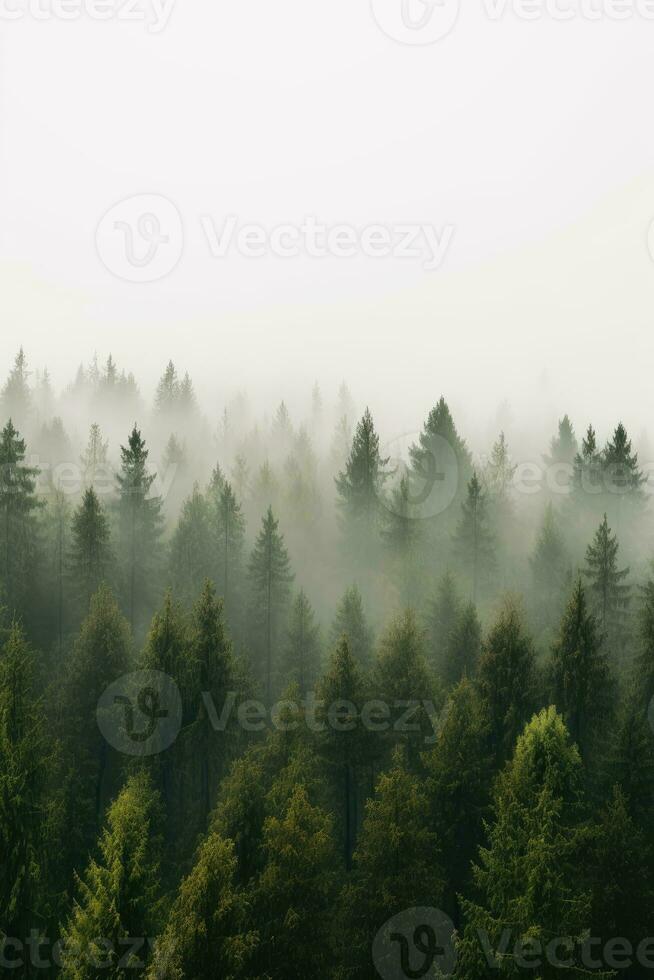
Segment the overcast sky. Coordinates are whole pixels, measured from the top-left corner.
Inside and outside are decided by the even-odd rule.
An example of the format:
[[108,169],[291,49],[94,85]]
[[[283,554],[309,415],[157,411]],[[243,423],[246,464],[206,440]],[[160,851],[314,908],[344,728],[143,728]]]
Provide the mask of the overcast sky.
[[[651,119],[654,24],[635,9],[619,22],[607,1],[597,20],[587,18],[589,1],[557,0],[575,16],[559,21],[547,10],[533,23],[486,0],[467,0],[450,33],[432,43],[406,44],[384,32],[402,34],[401,0],[178,1],[171,9],[140,8],[147,21],[127,22],[122,6],[110,20],[37,18],[26,0],[0,0],[1,112],[0,366],[4,375],[19,344],[24,344],[33,369],[48,365],[57,385],[68,381],[79,361],[110,352],[150,390],[169,356],[192,374],[211,409],[236,387],[247,387],[264,401],[321,381],[328,388],[346,375],[359,398],[406,421],[420,417],[442,391],[471,419],[480,421],[506,397],[517,412],[572,413],[580,425],[592,417],[602,427],[618,414],[641,428],[653,414],[654,263],[648,251],[648,230],[654,215],[654,130]],[[230,215],[237,229],[252,224],[268,236],[281,226],[300,229],[307,219],[352,230],[355,256],[276,255],[268,242],[261,257],[245,254],[233,244],[221,258],[211,254]],[[135,195],[149,195],[175,266],[154,282],[125,281],[111,266],[139,205],[106,212]],[[379,224],[394,238],[402,226],[428,226],[441,251],[438,268],[424,268],[431,255],[423,237],[420,257],[363,255],[365,230]],[[420,0],[406,0],[405,15],[428,26],[456,13],[450,0],[430,11]],[[153,226],[145,223],[143,241],[132,240],[143,270]]]

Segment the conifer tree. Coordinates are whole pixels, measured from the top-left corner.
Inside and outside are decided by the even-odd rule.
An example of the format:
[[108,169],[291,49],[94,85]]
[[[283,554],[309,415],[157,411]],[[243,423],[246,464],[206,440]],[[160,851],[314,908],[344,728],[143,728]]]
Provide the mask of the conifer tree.
[[123,587],[130,625],[134,627],[137,616],[148,610],[156,584],[162,528],[161,499],[150,495],[155,476],[149,473],[147,466],[148,450],[139,430],[134,426],[129,438],[128,445],[121,447],[121,471],[117,477],[119,493],[119,559],[123,574]]
[[82,469],[84,485],[86,489],[95,489],[97,479],[108,476],[108,441],[103,440],[100,426],[95,422],[91,427],[87,446],[80,458]]
[[472,677],[476,670],[481,651],[481,626],[474,603],[466,603],[460,611],[449,634],[446,644],[442,678],[447,687],[451,687],[458,683],[464,676]]
[[25,443],[9,419],[0,436],[0,580],[4,602],[12,612],[24,613],[27,600],[34,583],[38,544],[35,517],[39,504],[36,494],[36,480],[38,470],[25,464]]
[[631,820],[642,831],[649,846],[654,848],[654,734],[648,716],[648,704],[643,702],[641,691],[637,682],[628,692],[618,711],[607,761],[606,783],[619,786]]
[[223,597],[228,618],[231,624],[236,615],[236,601],[241,590],[243,570],[243,552],[245,536],[245,522],[240,505],[230,483],[225,481],[220,490],[212,515],[219,559],[219,570],[217,578],[219,589]]
[[77,600],[81,603],[83,614],[87,614],[91,598],[106,579],[112,559],[110,544],[110,532],[108,519],[94,490],[90,488],[85,491],[82,502],[73,515],[71,528],[72,542],[69,560],[69,568]]
[[368,801],[360,837],[354,856],[354,873],[350,883],[345,886],[341,901],[345,940],[341,954],[347,975],[371,977],[371,953],[374,937],[392,915],[410,908],[441,905],[443,893],[443,875],[440,865],[440,846],[429,820],[429,804],[421,781],[407,766],[399,746],[394,754],[390,770],[379,777],[374,798]]
[[630,597],[630,587],[623,583],[629,573],[629,568],[619,569],[617,559],[619,547],[617,536],[612,533],[605,514],[592,542],[588,547],[586,553],[586,567],[584,574],[589,582],[589,589],[599,621],[600,627],[607,638],[608,648],[614,652],[618,652],[624,643],[624,631]]
[[271,704],[273,671],[290,594],[290,586],[294,577],[290,568],[290,561],[280,529],[270,506],[265,516],[250,559],[249,570],[253,604],[253,617],[256,630],[255,639],[262,654],[263,674],[267,703]]
[[0,398],[0,416],[3,420],[14,418],[20,426],[25,426],[31,413],[32,401],[28,380],[27,360],[22,346],[15,358],[13,367],[2,390]]
[[355,583],[346,590],[338,607],[334,621],[331,628],[330,641],[331,646],[336,646],[344,634],[347,638],[350,653],[360,668],[365,670],[371,665],[374,642],[374,636],[366,618],[363,606],[363,598],[358,587]]
[[488,498],[489,505],[493,515],[494,521],[500,532],[500,536],[504,537],[509,528],[513,509],[511,495],[511,486],[518,465],[512,463],[504,432],[501,432],[499,437],[492,447],[491,453],[483,473],[483,482]]
[[520,611],[515,602],[508,600],[484,642],[477,675],[478,688],[488,714],[492,750],[499,768],[512,753],[517,739],[537,705],[537,681],[534,650],[531,639],[525,631]]
[[461,515],[454,540],[455,552],[459,560],[461,567],[471,584],[471,596],[473,603],[477,602],[478,593],[482,585],[488,578],[495,565],[494,546],[494,538],[488,524],[486,495],[476,474],[474,472],[467,489],[467,496],[461,505]]
[[427,619],[429,654],[429,660],[439,677],[444,678],[447,670],[447,647],[450,634],[459,617],[462,606],[461,600],[456,587],[454,576],[449,571],[444,574],[439,583],[435,600],[432,603]]
[[580,580],[578,580],[563,617],[558,638],[553,647],[548,673],[552,700],[565,721],[571,738],[578,746],[584,762],[609,723],[614,707],[614,684],[606,656],[601,649],[601,641],[595,618],[588,610],[585,593]]
[[644,704],[648,704],[654,695],[654,580],[650,577],[641,589],[641,600],[637,620],[637,653],[635,659],[635,671]]
[[172,360],[169,361],[164,373],[159,382],[155,398],[155,408],[157,412],[162,415],[170,415],[174,412],[178,405],[180,390],[180,385],[175,366]]
[[562,611],[565,576],[568,561],[562,536],[558,529],[552,504],[548,502],[533,552],[529,558],[534,586],[534,596],[539,624],[546,628],[552,627]]
[[414,512],[411,499],[409,478],[406,473],[400,480],[398,485],[393,488],[385,506],[381,530],[381,535],[391,563],[394,567],[394,573],[399,582],[400,592],[403,603],[409,603],[414,599],[418,583],[418,549],[421,539],[422,522]]
[[410,453],[413,471],[418,478],[423,478],[431,470],[434,460],[438,466],[448,465],[448,460],[443,453],[444,444],[453,454],[457,471],[456,478],[459,486],[465,486],[472,474],[472,460],[465,442],[459,435],[449,408],[442,396],[438,403],[431,411],[425,423],[417,444],[411,448]]
[[48,641],[54,637],[56,649],[61,663],[63,652],[64,633],[67,621],[68,604],[67,599],[68,556],[71,509],[68,497],[62,490],[56,489],[50,494],[44,514],[44,551],[48,558],[44,578],[46,591],[49,597],[50,614],[48,618]]
[[130,974],[143,975],[148,955],[148,941],[157,935],[162,913],[160,878],[161,844],[161,803],[146,773],[142,770],[132,776],[108,811],[107,820],[99,844],[99,858],[91,858],[83,875],[77,879],[79,895],[63,933],[63,951],[61,977],[65,980],[91,980],[99,975],[116,980]]
[[603,453],[603,467],[606,485],[610,492],[625,496],[632,500],[642,498],[643,494],[642,486],[646,478],[639,468],[638,463],[638,454],[632,451],[632,444],[622,423],[618,423],[612,438],[608,441]]
[[304,591],[300,590],[296,597],[291,610],[286,647],[282,663],[282,677],[284,684],[296,683],[303,698],[312,690],[319,676],[321,655],[320,626],[316,623],[313,609]]
[[47,760],[46,732],[42,706],[35,695],[34,656],[19,625],[14,622],[0,649],[0,852],[2,856],[2,873],[0,877],[0,918],[2,934],[12,937],[26,937],[37,916],[44,913],[43,877],[46,865],[44,795]]
[[585,436],[582,440],[582,449],[575,455],[573,484],[574,490],[578,497],[587,503],[593,497],[601,494],[603,489],[602,458],[602,453],[598,450],[595,430],[589,425]]
[[170,551],[171,580],[175,592],[188,606],[194,601],[207,578],[213,577],[216,561],[214,540],[212,533],[212,517],[209,503],[195,484],[191,495],[185,502],[171,542]]
[[551,441],[549,454],[544,456],[544,460],[547,466],[564,465],[572,468],[577,454],[578,445],[573,426],[567,414],[558,422],[558,433]]
[[583,889],[576,871],[580,845],[581,763],[577,749],[571,744],[562,719],[552,706],[533,718],[518,740],[513,758],[498,780],[494,795],[494,818],[488,829],[489,846],[480,849],[478,862],[474,868],[474,880],[480,899],[462,901],[467,924],[458,951],[457,976],[470,980],[486,975],[487,966],[480,939],[482,929],[495,960],[489,969],[501,977],[522,975],[513,950],[528,939],[541,945],[539,973],[543,978],[561,976],[544,953],[553,936],[565,941],[565,957],[581,968],[578,949],[591,923],[590,896]]
[[378,523],[380,514],[380,501],[387,475],[386,468],[389,459],[380,457],[379,440],[370,411],[367,408],[356,429],[350,453],[344,468],[335,480],[338,497],[338,505],[346,534],[352,534],[358,543],[369,538]]

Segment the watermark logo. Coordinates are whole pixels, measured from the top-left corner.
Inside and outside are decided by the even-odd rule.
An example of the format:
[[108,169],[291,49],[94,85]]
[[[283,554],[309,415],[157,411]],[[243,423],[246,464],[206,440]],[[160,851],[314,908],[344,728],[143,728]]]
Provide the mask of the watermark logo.
[[70,22],[84,19],[103,22],[113,20],[122,23],[143,23],[150,34],[160,34],[169,23],[176,0],[0,0],[0,21],[11,22],[30,20],[39,22],[56,21]]
[[125,675],[108,686],[98,702],[97,713],[98,726],[105,739],[118,751],[132,756],[148,756],[165,751],[175,740],[181,728],[182,716],[182,704],[179,689],[171,677],[162,672],[154,670],[142,670]]
[[176,206],[164,196],[152,194],[135,195],[118,203],[107,212],[99,223],[96,234],[96,246],[99,257],[107,269],[118,278],[135,283],[148,283],[160,280],[172,272],[179,262],[183,251],[184,237],[182,218]]
[[413,432],[396,437],[385,445],[381,456],[389,457],[389,465],[392,469],[392,475],[386,487],[382,501],[383,506],[396,516],[410,520],[423,520],[433,518],[445,512],[455,500],[459,486],[459,467],[456,455],[448,441],[438,434],[421,434]]
[[372,13],[377,24],[388,37],[401,43],[409,45],[427,45],[435,43],[450,34],[457,22],[460,10],[460,0],[371,0]]
[[386,922],[378,932],[373,943],[372,954],[374,965],[383,980],[400,980],[445,977],[452,976],[456,963],[456,953],[453,939],[454,927],[452,920],[440,910],[432,907],[415,907],[401,912]]

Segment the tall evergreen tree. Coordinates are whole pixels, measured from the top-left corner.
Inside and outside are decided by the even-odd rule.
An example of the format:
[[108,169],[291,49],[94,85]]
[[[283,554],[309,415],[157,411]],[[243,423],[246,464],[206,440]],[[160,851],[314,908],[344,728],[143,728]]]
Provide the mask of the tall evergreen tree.
[[455,551],[463,571],[471,583],[471,595],[473,603],[477,602],[478,594],[482,585],[488,578],[495,565],[494,540],[488,521],[486,495],[477,476],[474,472],[467,489],[467,498],[462,502],[460,519],[454,541]]
[[346,462],[344,470],[336,478],[339,510],[344,523],[345,533],[352,533],[356,540],[355,546],[359,543],[362,535],[364,541],[371,535],[379,520],[380,512],[380,501],[387,475],[386,468],[389,459],[380,456],[379,440],[370,411],[367,408],[356,429],[349,457]]
[[563,591],[568,560],[563,538],[558,528],[552,504],[548,502],[533,552],[529,559],[534,585],[534,601],[537,621],[542,628],[552,628],[561,614],[563,603]]
[[578,745],[582,758],[585,762],[609,722],[614,708],[614,684],[606,656],[601,649],[601,641],[595,618],[588,610],[585,593],[580,580],[578,580],[562,620],[559,636],[553,647],[549,668],[549,682],[552,699],[564,719],[572,740]]
[[158,413],[164,415],[171,415],[178,406],[180,390],[180,385],[176,369],[173,360],[169,361],[163,374],[158,384],[155,400],[155,408]]
[[236,616],[237,602],[242,586],[243,566],[243,552],[245,536],[245,522],[240,505],[230,483],[224,482],[216,501],[212,516],[219,558],[219,567],[217,579],[219,590],[224,599],[226,612],[231,625]]
[[91,598],[106,579],[112,559],[110,544],[110,532],[108,519],[94,490],[90,488],[85,491],[82,502],[74,513],[72,520],[72,544],[69,559],[69,569],[77,599],[81,604],[83,615],[87,614]]
[[302,698],[313,688],[319,676],[321,655],[320,626],[316,623],[313,609],[304,591],[300,590],[292,606],[285,650],[282,662],[282,679],[284,683],[297,683]]
[[206,580],[212,577],[215,566],[215,544],[212,533],[212,517],[209,503],[196,484],[191,495],[185,502],[171,542],[170,551],[170,561],[171,579],[175,593],[188,605],[194,601]]
[[12,612],[25,613],[29,594],[34,586],[35,568],[37,557],[37,529],[35,517],[39,504],[36,494],[36,480],[39,470],[25,464],[26,444],[9,419],[0,436],[0,580],[4,602]]
[[618,654],[624,644],[624,632],[630,597],[630,587],[623,583],[629,573],[629,568],[619,569],[617,559],[619,547],[617,536],[611,533],[606,514],[586,552],[586,567],[584,574],[589,582],[589,588],[602,630],[606,637],[609,649]]
[[559,422],[557,435],[551,439],[549,454],[544,456],[545,463],[549,466],[562,465],[572,468],[577,454],[578,445],[573,426],[567,413]]
[[359,587],[355,584],[347,588],[339,605],[330,631],[330,645],[336,646],[344,634],[347,638],[349,650],[360,668],[365,670],[371,665],[374,642],[374,635],[365,615],[362,596]]
[[603,467],[607,489],[614,494],[624,495],[631,499],[640,499],[643,494],[642,486],[646,478],[639,468],[638,463],[638,454],[632,451],[632,444],[622,423],[619,423],[614,432],[612,438],[608,441],[603,453]]
[[250,559],[249,568],[253,605],[253,618],[256,629],[255,639],[262,655],[263,674],[267,703],[271,704],[273,670],[276,664],[276,659],[290,594],[290,586],[293,578],[283,536],[279,532],[279,524],[269,506],[265,516]]
[[88,489],[95,489],[96,481],[103,478],[108,478],[108,442],[103,439],[100,426],[95,422],[91,427],[87,445],[80,459],[84,485]]
[[[463,900],[467,926],[459,946],[457,976],[470,980],[486,975],[487,964],[481,947],[480,929],[497,958],[491,969],[500,977],[522,975],[513,953],[516,944],[529,940],[540,944],[542,964],[537,967],[542,978],[552,978],[563,975],[544,953],[552,937],[559,937],[572,949],[569,958],[580,969],[579,948],[591,923],[590,896],[584,892],[576,872],[580,844],[581,762],[576,747],[570,744],[565,725],[552,706],[534,717],[518,740],[513,759],[499,778],[494,795],[494,818],[489,827],[489,846],[480,850],[474,876],[480,901]],[[508,948],[502,941],[503,930],[509,930],[508,951],[501,955],[498,950]]]
[[129,438],[128,445],[121,447],[121,471],[117,477],[119,493],[119,559],[123,574],[123,590],[130,624],[134,627],[136,620],[149,612],[156,585],[162,528],[161,499],[150,495],[155,476],[149,473],[147,463],[149,453],[139,430],[134,426]]
[[106,826],[100,840],[98,858],[91,858],[83,875],[77,879],[79,896],[63,932],[63,950],[61,977],[65,980],[91,980],[99,975],[116,980],[127,975],[143,975],[149,950],[147,941],[157,935],[162,915],[160,876],[161,844],[161,803],[146,773],[142,770],[131,777],[108,811]]
[[439,582],[435,600],[431,604],[427,619],[429,654],[429,660],[439,677],[444,678],[447,671],[447,651],[450,633],[458,620],[462,605],[453,575],[448,570]]
[[32,407],[32,399],[28,381],[29,375],[27,368],[27,360],[22,346],[15,358],[13,367],[2,390],[0,398],[0,418],[9,419],[14,418],[20,426],[25,426],[28,421]]
[[577,497],[587,503],[592,498],[601,494],[603,489],[602,458],[602,452],[598,450],[595,430],[589,425],[585,436],[582,440],[581,452],[576,453],[574,465],[573,487]]
[[482,641],[481,626],[474,603],[466,603],[458,614],[446,641],[442,678],[447,686],[451,687],[458,683],[464,676],[472,677],[475,673],[481,652]]

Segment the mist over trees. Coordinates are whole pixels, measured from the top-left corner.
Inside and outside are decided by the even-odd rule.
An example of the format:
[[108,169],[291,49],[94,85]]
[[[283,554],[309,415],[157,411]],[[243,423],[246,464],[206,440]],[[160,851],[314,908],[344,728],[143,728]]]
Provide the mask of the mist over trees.
[[[388,921],[410,909],[439,908],[452,922],[456,977],[613,975],[611,962],[588,970],[584,942],[625,937],[635,950],[646,937],[654,892],[654,736],[647,715],[654,688],[654,543],[647,465],[621,420],[600,437],[591,423],[562,415],[545,443],[512,431],[509,418],[485,441],[464,431],[441,392],[413,435],[381,430],[372,407],[356,402],[345,384],[336,392],[309,385],[301,410],[284,396],[258,416],[244,393],[228,399],[215,416],[203,405],[188,374],[169,361],[151,399],[112,357],[78,367],[66,389],[55,391],[47,371],[33,372],[22,349],[7,370],[0,394],[0,949],[27,976],[193,978],[375,978]],[[512,951],[519,942],[548,943],[558,936],[570,949],[571,967],[546,962],[539,973],[519,965]],[[482,935],[496,952],[509,930],[509,952],[489,967]],[[634,962],[621,975],[647,977],[646,966]],[[147,750],[160,725],[170,742]]]

